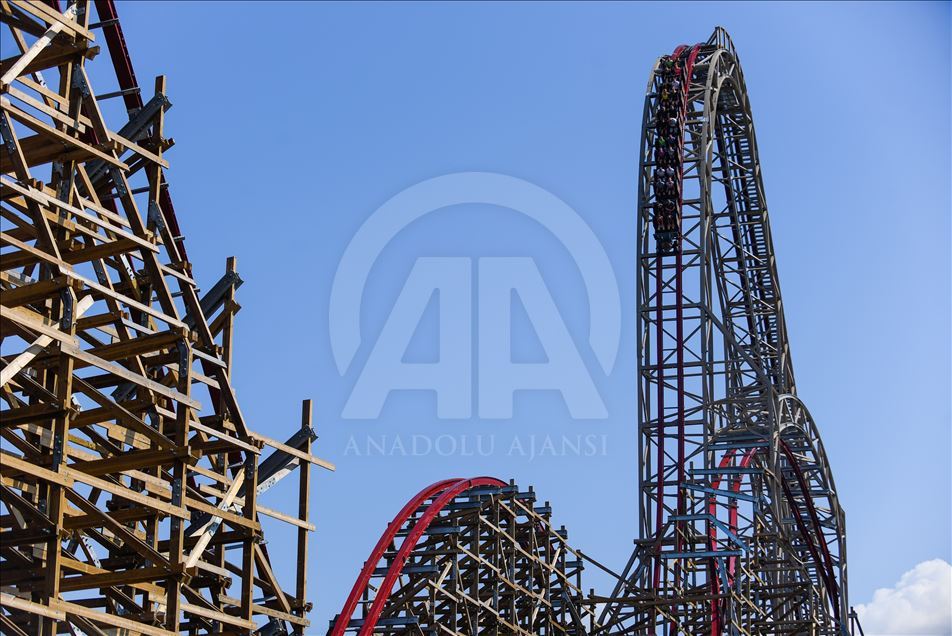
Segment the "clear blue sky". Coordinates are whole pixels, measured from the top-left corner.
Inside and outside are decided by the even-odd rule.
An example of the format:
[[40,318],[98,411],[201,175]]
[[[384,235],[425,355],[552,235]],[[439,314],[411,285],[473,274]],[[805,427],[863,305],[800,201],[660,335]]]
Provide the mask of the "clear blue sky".
[[[310,579],[316,590],[315,633],[323,633],[388,519],[418,488],[443,477],[489,474],[535,487],[578,547],[620,568],[636,531],[634,284],[637,150],[644,88],[653,59],[678,43],[704,40],[718,23],[730,30],[744,66],[758,137],[800,395],[818,420],[848,516],[852,601],[859,604],[923,559],[950,558],[950,4],[527,4],[387,5],[123,2],[118,6],[142,86],[158,73],[169,75],[172,192],[200,283],[207,288],[220,276],[226,256],[236,255],[243,279],[234,375],[243,408],[254,429],[283,438],[296,427],[300,398],[314,397],[320,438],[316,453],[338,464],[338,472],[317,474],[312,507],[317,526]],[[498,209],[450,208],[414,223],[382,253],[363,297],[364,360],[415,259],[421,256],[532,256],[536,261],[609,411],[605,420],[574,421],[556,393],[520,395],[513,420],[437,421],[432,395],[395,395],[375,421],[343,420],[340,413],[357,377],[353,369],[341,378],[330,354],[328,296],[338,261],[356,230],[382,202],[418,181],[472,169],[512,175],[547,189],[578,212],[605,246],[621,290],[622,340],[613,372],[605,376],[587,347],[588,314],[579,275],[558,241],[527,219]],[[439,434],[606,435],[606,457],[518,458],[499,450],[490,456],[360,457],[344,453],[350,436]],[[269,535],[280,576],[294,559],[289,535]],[[414,338],[421,356],[434,340],[437,320],[427,317]],[[261,503],[293,510],[280,489]]]

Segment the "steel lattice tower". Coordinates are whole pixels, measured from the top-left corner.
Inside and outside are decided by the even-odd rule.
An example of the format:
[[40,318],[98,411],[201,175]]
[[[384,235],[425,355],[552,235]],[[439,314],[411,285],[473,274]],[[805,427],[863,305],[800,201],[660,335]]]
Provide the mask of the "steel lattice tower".
[[658,61],[652,73],[645,102],[639,181],[638,306],[640,473],[642,539],[615,594],[627,599],[611,603],[602,616],[603,629],[633,633],[840,634],[847,618],[845,519],[817,428],[797,394],[751,112],[741,67],[729,35],[719,27],[706,43],[681,47]]

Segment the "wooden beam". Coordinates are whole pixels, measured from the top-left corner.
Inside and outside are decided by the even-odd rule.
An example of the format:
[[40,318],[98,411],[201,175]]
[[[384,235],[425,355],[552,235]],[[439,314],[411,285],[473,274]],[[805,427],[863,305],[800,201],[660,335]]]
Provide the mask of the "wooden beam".
[[[44,34],[36,40],[30,48],[19,56],[15,60],[3,74],[0,78],[0,89],[4,88],[20,75],[25,73],[27,66],[43,51],[50,45],[54,38],[65,27],[65,20],[58,20],[48,28]],[[63,15],[64,18],[75,19],[77,5],[71,5]]]

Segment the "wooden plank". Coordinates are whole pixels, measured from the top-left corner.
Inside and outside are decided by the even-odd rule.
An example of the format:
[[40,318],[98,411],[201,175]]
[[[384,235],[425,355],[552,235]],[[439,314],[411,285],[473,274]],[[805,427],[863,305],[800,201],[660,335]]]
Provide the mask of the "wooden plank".
[[143,304],[94,281],[75,271],[69,263],[51,254],[18,240],[5,232],[0,232],[0,242],[10,245],[32,254],[42,261],[59,267],[61,273],[80,282],[84,285],[108,298],[149,315],[171,326],[184,328],[187,326],[182,321],[148,305]]
[[166,436],[151,427],[130,411],[90,385],[84,380],[76,377],[76,389],[104,408],[112,412],[120,425],[148,438],[151,442],[161,448],[175,448],[174,442]]
[[258,513],[284,522],[303,530],[311,532],[316,531],[316,526],[306,521],[280,512],[273,509],[262,506],[259,504],[256,509]]
[[56,108],[48,105],[36,99],[24,92],[11,85],[6,87],[7,94],[19,100],[25,104],[43,113],[59,123],[72,128],[79,133],[84,133],[87,127],[90,123],[87,117],[81,115],[75,119],[65,114]]
[[21,629],[17,624],[13,622],[12,617],[5,614],[0,613],[0,633],[8,634],[6,636],[30,636],[26,632]]
[[0,426],[7,427],[17,427],[27,423],[47,422],[69,411],[55,404],[36,403],[31,405],[0,411]]
[[201,511],[211,515],[220,517],[231,525],[244,527],[256,531],[260,531],[261,527],[257,521],[244,518],[240,515],[219,509],[214,506],[207,503],[190,497],[185,497],[185,504],[187,508]]
[[118,456],[73,463],[70,468],[81,471],[88,475],[97,476],[123,472],[135,469],[142,470],[166,464],[178,459],[185,458],[192,462],[197,459],[190,455],[186,447],[175,449],[143,450],[131,452],[125,452]]
[[74,36],[78,36],[89,41],[94,41],[95,37],[93,33],[70,17],[57,11],[40,2],[36,2],[28,0],[8,0],[19,8],[51,25],[58,23],[62,23],[64,31]]
[[20,56],[0,78],[0,88],[5,88],[17,77],[24,72],[26,68],[53,40],[58,33],[63,30],[66,20],[74,20],[76,16],[76,11],[77,5],[71,5],[63,15],[64,20],[58,21],[50,26],[42,36],[36,40],[30,48]]
[[61,105],[67,105],[69,101],[67,98],[51,90],[47,87],[24,76],[17,78],[17,82],[30,89],[38,93],[46,99]]
[[[0,232],[0,243],[10,245],[16,247],[21,251],[26,252],[33,256],[39,261],[56,266],[64,274],[66,269],[71,269],[71,266],[57,256],[46,252],[38,248],[23,242],[6,232]],[[2,266],[7,267],[8,259],[5,253]]]
[[[61,256],[64,260],[72,265],[104,259],[138,249],[137,242],[129,238],[122,237],[115,240],[103,240],[97,244],[87,245],[75,250],[64,251]],[[98,236],[96,237],[101,240],[103,238]],[[95,234],[91,232],[87,234]]]
[[8,307],[0,305],[0,317],[13,321],[35,332],[48,336],[53,340],[57,340],[65,344],[77,344],[75,337],[64,333],[58,328],[58,324],[31,310],[20,307]]
[[73,82],[78,85],[82,106],[90,121],[95,134],[95,138],[101,147],[117,146],[113,141],[112,134],[103,120],[101,111],[83,64],[75,66],[73,70]]
[[15,456],[5,451],[0,451],[0,473],[18,475],[28,475],[58,485],[72,488],[73,480],[67,469],[63,469],[59,472],[55,472]]
[[186,342],[186,335],[180,330],[158,332],[92,348],[87,350],[89,354],[97,356],[104,360],[111,361],[121,360],[149,353],[166,350],[181,342]]
[[62,470],[68,478],[100,489],[138,504],[172,516],[188,520],[191,515],[187,509],[169,504],[119,485],[66,467]]
[[[316,531],[316,526],[304,520],[285,514],[273,509],[265,507],[256,503],[256,512],[263,515],[282,521],[299,528],[309,531]],[[225,493],[219,489],[206,485],[199,488],[201,493],[221,498]],[[203,469],[199,471],[198,467],[193,467],[192,470],[201,474],[205,474],[217,480],[227,482],[225,477]],[[243,509],[245,502],[244,497],[235,497],[233,501],[235,506]]]
[[265,580],[270,587],[283,611],[287,613],[291,612],[290,604],[276,577],[273,572],[268,558],[259,544],[255,543],[253,548],[257,570],[260,577]]
[[[53,338],[47,335],[41,335],[22,353],[12,360],[4,369],[0,370],[0,386],[5,386],[20,370],[29,365],[32,360],[49,346],[52,342]],[[93,299],[91,295],[86,295],[76,304],[75,313],[76,320],[83,315],[93,304]]]
[[179,636],[175,633],[137,621],[110,614],[103,613],[91,608],[74,603],[57,599],[53,599],[50,606],[69,615],[78,615],[95,623],[128,630],[134,633],[150,636]]
[[[152,443],[149,438],[121,424],[109,423],[101,424],[106,428],[108,437],[112,440],[138,449],[147,449],[152,447]],[[106,409],[96,409],[102,411],[106,411]],[[77,427],[74,422],[74,427],[79,428]]]
[[94,366],[135,384],[192,408],[201,409],[201,403],[180,392],[132,371],[116,363],[106,361],[83,350],[69,343],[63,342],[61,348],[63,352],[89,365]]
[[322,467],[332,471],[336,471],[336,466],[332,463],[296,449],[266,436],[256,433],[251,433],[252,438],[272,447],[285,452],[299,459]]
[[185,328],[186,326],[182,321],[148,305],[143,304],[87,278],[77,273],[67,264],[63,273],[70,277],[82,282],[86,286],[115,301],[142,312],[155,318],[160,321],[172,326]]
[[[20,75],[35,74],[46,69],[74,63],[80,59],[88,57],[93,57],[98,54],[100,48],[87,46],[85,43],[79,44],[56,38],[53,43],[43,49],[20,71]],[[20,55],[0,60],[0,73],[5,73],[19,61]]]
[[[252,604],[253,613],[263,615],[287,621],[299,626],[304,627],[310,626],[310,621],[295,615],[286,613],[258,604]],[[224,596],[219,596],[220,602],[236,605],[241,601],[236,598]]]
[[[86,573],[80,576],[64,577],[60,579],[60,592],[69,592],[94,588],[104,588],[116,586],[129,586],[144,583],[167,575],[168,571],[164,568],[154,567],[148,567],[128,570],[114,571],[103,570],[99,573],[94,574]],[[158,586],[152,586],[159,590]]]
[[0,290],[0,300],[6,307],[12,307],[35,303],[48,297],[58,295],[59,291],[68,285],[68,279],[64,276],[58,276],[54,278],[20,285]]
[[66,617],[64,612],[44,604],[33,602],[13,595],[5,592],[0,592],[0,606],[25,612],[41,616],[55,620],[65,620]]
[[[307,589],[306,585],[309,551],[308,546],[308,531],[313,529],[299,527],[297,539],[297,553],[295,599],[295,609],[303,614],[306,603]],[[299,494],[298,521],[306,524],[309,517],[310,489],[310,464],[303,462],[299,462]],[[302,401],[301,431],[310,433],[313,429],[313,406],[310,398]],[[303,451],[310,456],[311,446],[311,435],[308,433]],[[303,630],[299,628],[295,629],[297,636],[303,636]]]
[[[221,520],[221,516],[212,516],[209,521],[202,530],[197,542],[186,560],[185,565],[186,569],[193,567],[202,555],[212,535],[219,527]],[[236,476],[233,482],[217,507],[223,511],[227,510],[231,505],[238,493],[244,481],[244,471],[240,471]]]
[[221,622],[247,630],[253,630],[257,628],[256,622],[249,620],[244,620],[229,614],[204,608],[197,605],[186,603],[182,603],[181,608],[184,613],[189,613],[212,620]]
[[197,422],[193,421],[191,425],[194,429],[228,442],[232,444],[236,447],[255,454],[259,454],[260,450],[257,446],[243,441],[235,437],[229,435],[213,427]]
[[[128,523],[153,518],[158,514],[156,511],[143,508],[131,508],[111,512],[111,517],[117,521],[123,523]],[[79,513],[71,515],[64,520],[64,529],[68,530],[83,529],[92,527],[96,527],[98,517]]]
[[88,155],[99,159],[119,169],[128,171],[129,166],[117,159],[111,153],[106,153],[49,125],[24,111],[12,104],[7,98],[3,97],[0,101],[0,108],[7,112],[10,116],[29,128],[53,141],[59,142],[82,152]]
[[[33,187],[27,187],[8,179],[3,179],[1,183],[4,189],[11,190],[18,193],[26,199],[30,199],[46,207],[45,214],[48,219],[61,220],[61,215],[52,209],[61,210],[101,228],[105,231],[134,244],[139,248],[158,253],[159,249],[154,243],[154,237],[150,232],[143,237],[138,236],[130,231],[127,223],[123,218],[111,213],[106,214],[104,209],[98,207],[89,206],[98,216],[88,213],[82,209],[60,200],[50,193]],[[15,199],[9,196],[5,197],[8,202],[16,203]],[[94,235],[97,240],[102,241],[107,237]],[[101,217],[106,217],[109,221],[105,220]]]
[[[67,570],[81,572],[85,574],[103,574],[111,571],[64,556],[62,559],[62,567]],[[159,585],[153,583],[143,582],[132,582],[130,586],[147,593],[150,600],[155,601],[160,600],[164,593],[163,588]]]

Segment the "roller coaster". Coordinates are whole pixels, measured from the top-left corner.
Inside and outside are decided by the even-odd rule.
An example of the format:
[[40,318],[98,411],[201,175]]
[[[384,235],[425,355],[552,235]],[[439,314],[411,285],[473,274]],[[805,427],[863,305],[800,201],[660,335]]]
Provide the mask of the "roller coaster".
[[[796,391],[751,110],[739,58],[727,32],[719,27],[705,43],[678,48],[658,59],[651,73],[644,105],[639,177],[638,301],[640,513],[642,534],[627,565],[617,573],[567,544],[567,532],[555,529],[528,504],[514,511],[515,486],[486,478],[441,482],[419,493],[393,520],[368,559],[343,608],[330,626],[330,636],[383,634],[782,634],[841,635],[862,633],[848,602],[845,517],[817,427]],[[611,573],[616,583],[608,595],[582,592],[580,574],[586,564]]]
[[[159,77],[151,98],[143,100],[113,1],[42,2],[3,0],[1,15],[19,52],[0,61],[2,157],[2,398],[0,457],[0,634],[303,634],[309,625],[306,577],[310,465],[334,467],[310,454],[315,436],[306,402],[300,427],[285,443],[255,433],[244,419],[230,383],[236,289],[242,284],[232,259],[223,278],[200,298],[165,178],[164,112],[171,106]],[[862,635],[848,599],[845,518],[816,423],[797,394],[751,111],[739,58],[727,33],[718,27],[707,41],[659,57],[650,75],[644,106],[638,178],[637,312],[640,536],[625,566],[615,570],[569,544],[567,530],[552,524],[553,508],[531,489],[490,477],[446,479],[421,490],[395,515],[366,559],[341,610],[329,624],[329,636],[384,634]],[[281,584],[263,542],[262,516],[296,527],[298,562],[292,591]],[[297,516],[264,507],[258,498],[296,469],[300,480]],[[95,93],[85,67],[98,54],[93,31],[103,34],[117,87],[113,92]],[[126,116],[118,130],[110,129],[99,104],[121,97]],[[584,591],[583,574],[590,567],[611,579],[611,589]],[[52,87],[42,73],[57,75]]]
[[[334,467],[310,453],[315,438],[309,401],[305,401],[300,422],[285,443],[254,432],[240,409],[231,381],[236,292],[243,283],[231,258],[221,279],[201,294],[192,273],[166,176],[166,151],[175,143],[165,135],[165,114],[172,104],[161,75],[149,90],[139,86],[113,0],[68,3],[2,0],[0,18],[7,28],[0,70],[0,165],[2,370],[0,436],[0,632],[11,636],[69,634],[93,636],[304,632],[309,625],[306,576],[308,554],[310,466]],[[263,534],[267,524],[285,524],[297,537],[297,566],[276,574]],[[299,503],[292,515],[266,506],[269,489],[294,473]],[[109,59],[93,71],[100,48],[103,41]]]

